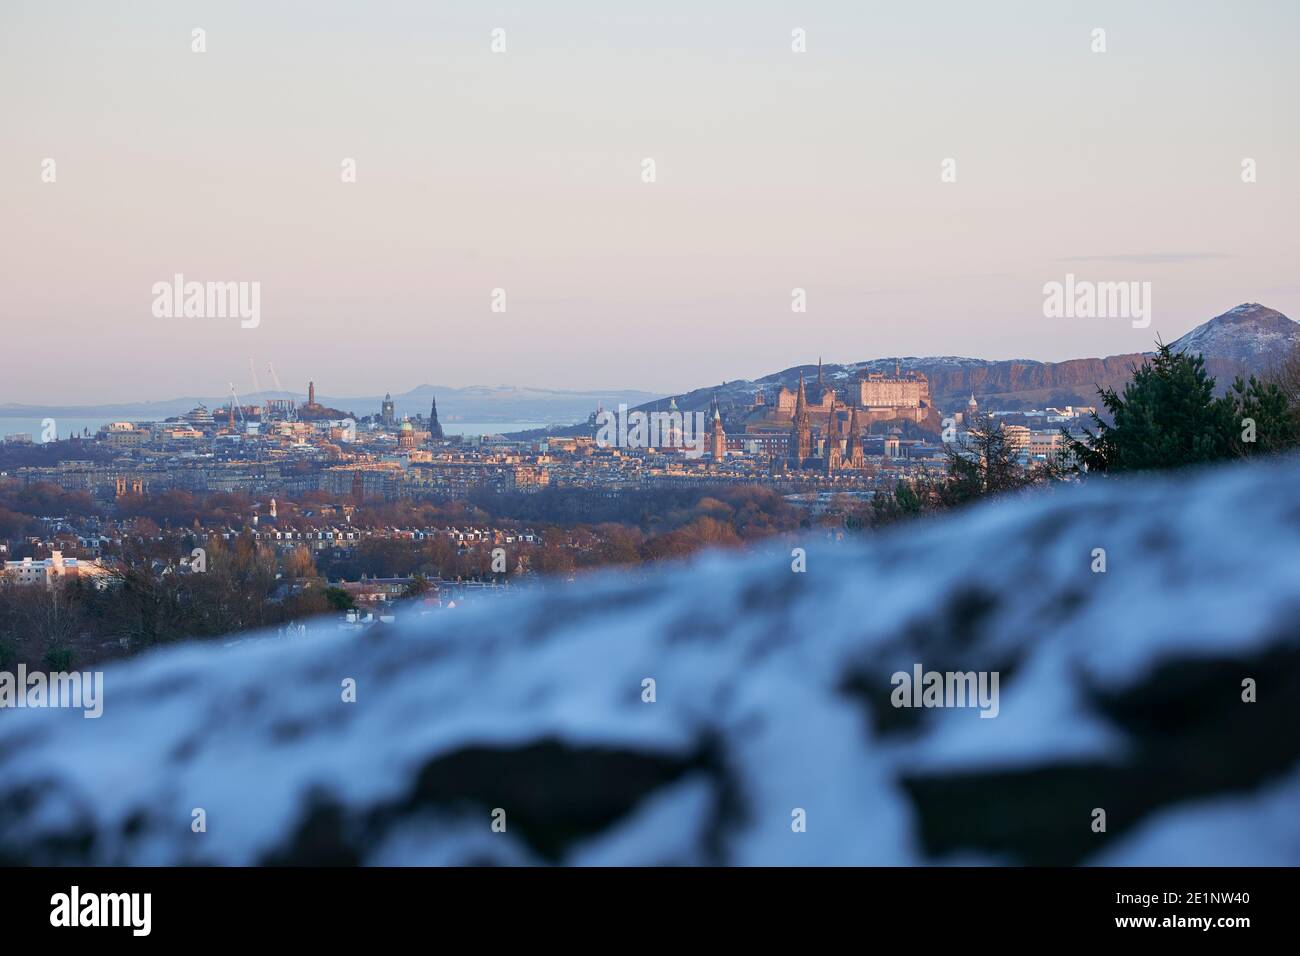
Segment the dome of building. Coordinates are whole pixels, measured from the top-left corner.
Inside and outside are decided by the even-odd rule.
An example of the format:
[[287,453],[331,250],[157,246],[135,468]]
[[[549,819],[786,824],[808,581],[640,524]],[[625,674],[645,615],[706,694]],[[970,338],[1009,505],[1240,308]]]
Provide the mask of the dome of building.
[[399,429],[398,444],[401,449],[411,449],[415,447],[416,439],[414,427],[408,419],[404,419],[401,424]]

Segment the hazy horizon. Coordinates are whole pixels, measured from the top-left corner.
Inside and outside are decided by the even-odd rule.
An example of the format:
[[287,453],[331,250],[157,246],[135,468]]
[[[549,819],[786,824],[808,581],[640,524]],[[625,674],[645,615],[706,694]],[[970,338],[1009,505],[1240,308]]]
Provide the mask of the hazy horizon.
[[[108,404],[251,391],[250,356],[266,389],[271,361],[287,390],[371,396],[432,383],[674,393],[810,363],[937,355],[1053,361],[1146,351],[1245,301],[1300,317],[1292,231],[1300,206],[1292,169],[1300,148],[1300,69],[1291,50],[1300,12],[1295,2],[1227,3],[1007,2],[991,10],[953,1],[878,10],[842,2],[801,5],[666,2],[649,14],[617,14],[589,1],[524,12],[503,4],[442,11],[411,2],[278,4],[170,2],[45,4],[18,0],[0,10],[0,203],[6,369],[0,404]],[[1070,274],[1094,281],[1151,282],[1154,318],[1147,329],[1117,319],[1045,319],[1042,286]],[[179,273],[194,281],[261,283],[260,325],[247,329],[231,318],[155,318],[152,286]],[[807,313],[791,313],[793,288],[807,290]],[[506,289],[507,312],[489,310],[495,288]],[[955,158],[956,182],[941,182],[941,162]],[[1106,52],[1091,52],[1093,29],[1105,29]],[[1243,159],[1257,163],[1257,182],[1242,182]],[[806,30],[806,52],[791,51],[793,30]],[[493,29],[504,29],[506,52],[492,53]],[[656,182],[642,182],[643,159],[655,160]],[[193,29],[205,30],[205,53],[192,52]],[[344,160],[355,159],[356,182],[341,181]],[[42,181],[44,160],[56,161],[56,181]]]
[[[424,381],[405,387],[386,387],[383,392],[398,398],[408,396],[421,389],[433,389],[435,398],[439,390],[462,391],[475,388],[582,394],[591,393],[641,393],[666,397],[716,385],[723,382],[754,381],[801,366],[816,366],[819,360],[827,367],[852,365],[864,362],[914,358],[949,358],[1003,361],[1051,362],[1095,358],[1102,359],[1130,353],[1115,353],[1107,355],[1078,355],[1059,360],[1045,360],[1026,355],[957,355],[921,354],[905,355],[900,353],[842,360],[821,356],[745,376],[700,382],[675,390],[647,388],[632,386],[585,387],[503,382],[470,382],[463,385]],[[228,388],[223,392],[219,383],[213,390],[193,389],[187,392],[90,402],[22,402],[0,396],[0,407],[72,407],[96,405],[117,406],[170,402],[188,398],[206,398],[224,401],[228,398]],[[277,389],[266,381],[268,373],[261,371],[262,387],[260,391],[240,389],[238,381],[234,383],[241,400],[257,395],[279,395],[306,396],[308,383],[284,383],[284,389]],[[359,400],[381,398],[380,393],[334,386],[323,388],[316,382],[319,399]],[[1154,346],[1136,348],[1133,352],[1154,353]],[[1183,332],[1166,338],[1171,341]],[[248,377],[249,373],[246,367],[243,374]],[[1189,331],[1200,322],[1183,331]]]

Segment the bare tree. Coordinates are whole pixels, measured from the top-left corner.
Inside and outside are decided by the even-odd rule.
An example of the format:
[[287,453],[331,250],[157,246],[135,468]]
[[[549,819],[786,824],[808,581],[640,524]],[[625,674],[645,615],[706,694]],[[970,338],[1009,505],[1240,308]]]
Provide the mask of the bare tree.
[[1300,346],[1296,346],[1281,356],[1264,374],[1264,380],[1278,386],[1286,397],[1288,405],[1292,410],[1300,410]]

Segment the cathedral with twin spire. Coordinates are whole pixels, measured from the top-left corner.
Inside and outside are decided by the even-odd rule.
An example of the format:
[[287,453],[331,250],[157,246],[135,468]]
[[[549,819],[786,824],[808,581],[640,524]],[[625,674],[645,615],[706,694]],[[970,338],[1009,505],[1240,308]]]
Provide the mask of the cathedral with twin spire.
[[861,426],[859,421],[857,401],[851,407],[846,429],[832,391],[826,388],[819,361],[818,385],[820,404],[825,412],[825,421],[821,429],[822,447],[820,454],[814,451],[812,440],[813,412],[808,399],[806,384],[801,371],[793,412],[788,452],[782,465],[785,470],[818,469],[830,474],[844,469],[861,470],[865,463]]

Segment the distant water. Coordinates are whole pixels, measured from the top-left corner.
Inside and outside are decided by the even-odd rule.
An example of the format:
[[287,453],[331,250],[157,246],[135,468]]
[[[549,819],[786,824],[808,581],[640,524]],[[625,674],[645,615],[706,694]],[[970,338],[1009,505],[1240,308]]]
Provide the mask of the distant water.
[[441,423],[445,434],[450,435],[456,435],[477,436],[485,434],[501,434],[536,429],[546,427],[546,422],[476,422],[446,421]]
[[[0,417],[0,438],[12,434],[26,433],[34,443],[41,443],[44,430],[44,419],[33,418]],[[92,436],[108,422],[98,419],[53,417],[58,439],[67,439],[70,432],[74,432],[77,437],[81,437],[83,429],[89,429]]]
[[[544,428],[547,423],[532,421],[486,422],[448,421],[443,423],[444,432],[449,435],[479,436],[485,434],[498,434]],[[12,434],[24,433],[30,435],[33,442],[41,443],[44,426],[41,418],[0,417],[0,438]],[[92,436],[108,422],[104,420],[81,418],[56,418],[54,420],[58,439],[66,439],[72,431],[80,438],[84,429],[88,429]]]

